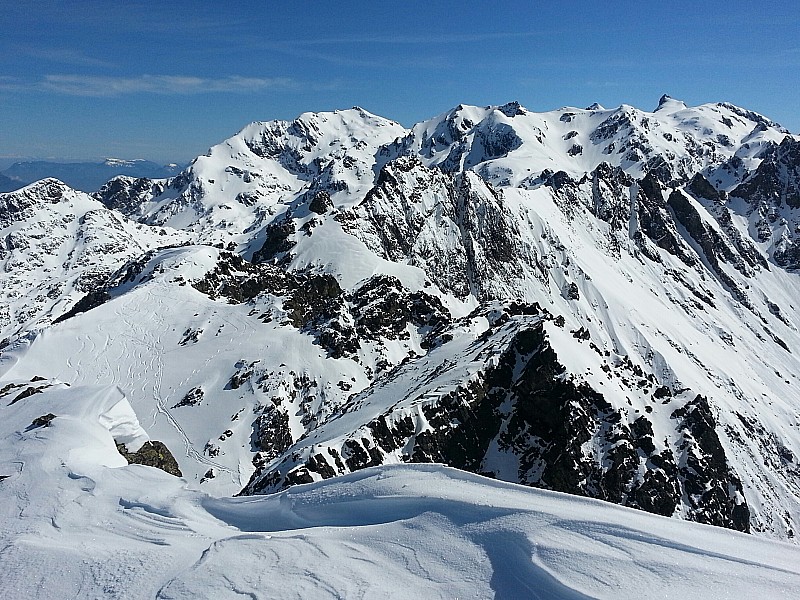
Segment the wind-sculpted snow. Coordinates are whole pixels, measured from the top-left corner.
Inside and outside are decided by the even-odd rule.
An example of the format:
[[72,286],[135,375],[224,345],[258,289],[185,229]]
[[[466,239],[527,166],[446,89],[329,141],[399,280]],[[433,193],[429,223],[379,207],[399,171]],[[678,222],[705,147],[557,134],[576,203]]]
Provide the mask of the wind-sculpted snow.
[[[793,540],[800,525],[800,422],[797,239],[798,139],[764,117],[725,103],[691,107],[665,96],[652,113],[624,105],[534,113],[514,102],[495,107],[459,107],[408,129],[358,108],[249,125],[167,181],[116,177],[91,198],[50,179],[0,198],[2,276],[0,389],[9,384],[8,403],[42,402],[38,417],[58,414],[47,405],[49,390],[29,382],[35,376],[76,386],[119,389],[151,438],[165,442],[190,485],[218,495],[278,490],[388,464],[439,462],[507,481],[597,498],[663,515]],[[519,537],[511,548],[488,556],[498,594],[510,594],[503,556],[513,563],[531,549]],[[211,546],[201,564],[227,565],[228,541]],[[494,529],[479,539],[477,555],[499,546]],[[165,598],[195,587],[178,579],[161,592]],[[542,583],[540,570],[523,570]]]
[[[116,450],[114,438],[136,422],[130,406],[117,388],[76,387],[52,379],[13,383],[46,387],[40,394],[0,407],[0,568],[4,596],[42,600],[81,597],[186,599],[237,597],[339,598],[343,597],[430,598],[659,598],[664,596],[726,598],[734,594],[749,597],[793,597],[800,593],[800,552],[797,547],[702,525],[681,523],[596,501],[495,481],[439,465],[385,466],[263,497],[213,498],[159,469],[127,463]],[[49,420],[38,419],[43,406],[53,410]]]

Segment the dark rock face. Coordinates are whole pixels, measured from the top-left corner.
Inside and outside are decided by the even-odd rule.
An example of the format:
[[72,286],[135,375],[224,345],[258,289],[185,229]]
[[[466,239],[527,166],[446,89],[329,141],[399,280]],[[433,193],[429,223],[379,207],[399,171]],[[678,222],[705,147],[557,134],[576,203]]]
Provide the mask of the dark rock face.
[[357,351],[358,344],[349,325],[340,321],[345,312],[343,292],[332,275],[297,272],[288,272],[275,265],[250,263],[234,253],[222,252],[217,266],[200,281],[191,282],[194,288],[212,298],[227,298],[230,303],[249,302],[262,293],[282,298],[285,316],[292,325],[314,336],[317,342],[328,350],[332,356],[339,357]]
[[8,383],[0,389],[0,397],[14,396],[8,405],[10,406],[20,401],[42,392],[51,386],[51,384],[45,383],[45,379],[35,375],[29,382],[36,385],[28,385],[24,383]]
[[800,208],[800,143],[787,135],[779,146],[773,147],[766,152],[761,163],[754,174],[736,188],[731,194],[749,201],[753,205],[765,201],[776,204],[777,206],[786,205],[792,208]]
[[434,344],[435,337],[450,323],[449,313],[438,298],[422,292],[409,293],[397,278],[389,276],[376,275],[365,282],[349,296],[356,332],[362,339],[370,340],[407,338],[409,324],[424,332],[423,347],[429,347]]
[[42,388],[32,386],[28,386],[22,391],[16,395],[9,405],[12,405],[19,401],[37,394],[42,392]]
[[672,450],[666,449],[662,452],[650,454],[647,464],[651,466],[645,474],[641,483],[632,493],[629,499],[629,506],[664,516],[672,516],[681,500],[681,489],[678,478],[677,468]]
[[192,282],[192,287],[214,299],[222,297],[233,303],[241,303],[256,297],[260,293],[265,292],[279,294],[287,287],[287,275],[280,269],[271,265],[256,265],[245,260],[236,254],[228,252],[220,252],[220,259],[214,269],[210,271],[199,281]]
[[168,473],[181,478],[182,474],[174,457],[167,447],[161,441],[147,441],[139,450],[134,453],[128,452],[124,444],[117,444],[117,451],[131,464],[139,464],[158,468]]
[[295,327],[301,328],[307,324],[321,321],[332,316],[338,306],[336,301],[341,297],[342,291],[336,279],[331,275],[324,274],[320,275],[311,275],[299,274],[297,284],[290,298],[284,302],[284,307],[288,309],[288,315],[290,320]]
[[101,287],[91,292],[90,292],[78,301],[70,310],[53,321],[54,324],[64,321],[81,313],[86,312],[103,304],[112,298],[106,288]]
[[723,202],[724,198],[722,194],[720,194],[702,174],[697,173],[690,182],[687,188],[693,195],[711,200],[716,203]]
[[[638,219],[642,232],[659,247],[677,257],[685,264],[694,267],[697,263],[697,258],[692,252],[690,247],[682,240],[667,209],[667,204],[663,196],[661,186],[656,178],[649,174],[639,182],[639,193],[637,197],[637,211]],[[640,243],[640,249],[647,255],[647,249]]]
[[315,194],[309,205],[309,211],[319,214],[324,214],[334,207],[329,194],[323,190]]
[[135,214],[140,207],[143,201],[149,197],[153,190],[153,184],[152,180],[145,178],[132,179],[124,177],[112,179],[102,186],[93,196],[108,208],[116,210],[126,215]]
[[456,216],[461,232],[467,261],[469,281],[477,297],[486,300],[498,298],[500,295],[492,282],[500,279],[513,281],[519,279],[522,273],[521,264],[529,264],[537,258],[522,246],[519,225],[509,212],[504,208],[500,194],[492,188],[479,186],[476,180],[464,173],[455,179],[456,193]]
[[750,214],[755,217],[755,227],[760,242],[773,241],[772,259],[780,266],[792,269],[800,268],[800,237],[798,233],[800,201],[800,143],[787,135],[780,145],[771,147],[764,153],[762,161],[754,173],[732,191],[730,195],[746,200],[750,207]]
[[680,192],[674,191],[669,195],[668,204],[673,211],[678,222],[685,227],[688,233],[701,248],[706,258],[710,263],[718,276],[722,273],[718,262],[722,261],[730,263],[745,276],[751,275],[752,272],[737,253],[718,232],[703,222],[698,210],[694,207],[686,196]]
[[352,471],[379,465],[383,463],[383,456],[379,448],[371,443],[368,438],[361,438],[361,440],[350,439],[346,441],[343,450],[343,456],[348,469]]
[[257,460],[254,464],[258,467],[272,460],[287,450],[293,442],[290,428],[288,415],[282,410],[275,406],[266,407],[253,423],[253,430],[252,441],[254,446],[258,451]]
[[476,139],[472,149],[465,163],[465,167],[470,167],[485,161],[505,156],[522,145],[522,140],[510,125],[503,123],[495,123],[488,127],[478,129],[476,133]]
[[31,424],[28,428],[28,430],[34,429],[42,427],[49,427],[53,420],[57,417],[53,413],[49,413],[34,419]]
[[[376,417],[344,441],[339,453],[336,448],[321,449],[298,466],[289,455],[252,479],[244,493],[271,491],[314,479],[313,474],[325,478],[383,463],[389,453],[407,462],[440,462],[462,469],[539,487],[607,500],[665,516],[673,515],[685,496],[690,504],[689,519],[747,531],[749,514],[738,477],[728,466],[707,401],[700,396],[672,414],[682,438],[677,447],[656,443],[651,422],[643,415],[630,422],[626,412],[614,408],[600,393],[568,373],[548,341],[540,310],[533,306],[528,315],[540,314],[527,326],[516,328],[512,311],[492,321],[497,329],[512,327],[513,335],[495,365],[485,367],[478,377],[434,401],[420,406],[428,427],[419,433],[412,417],[388,413]],[[501,457],[500,464],[517,463],[517,472],[495,471],[493,457]],[[641,370],[629,365],[638,378],[645,377]],[[658,387],[653,398],[666,395]]]
[[619,230],[628,225],[630,213],[630,187],[633,183],[632,178],[617,167],[612,167],[607,163],[601,163],[592,174],[592,210],[596,216],[609,224],[612,230]]
[[[469,294],[469,282],[465,276],[467,269],[466,253],[462,243],[450,243],[429,234],[422,235],[424,230],[437,230],[449,234],[451,238],[460,237],[455,212],[455,202],[452,178],[436,170],[426,169],[417,157],[401,157],[385,165],[379,174],[376,184],[355,211],[344,213],[337,217],[345,231],[361,239],[369,248],[388,260],[395,261],[409,260],[413,265],[423,267],[440,287],[463,297]],[[433,219],[427,216],[431,204],[442,209],[433,213]]]
[[518,101],[513,101],[500,106],[497,110],[499,111],[509,118],[513,118],[513,117],[527,114],[527,111],[522,107]]
[[674,212],[677,221],[683,225],[689,234],[701,248],[705,257],[716,275],[728,288],[733,296],[746,307],[754,310],[752,305],[746,293],[733,278],[720,267],[720,261],[730,263],[745,276],[752,275],[752,269],[716,230],[704,223],[697,210],[681,192],[675,191],[670,194],[668,203]]
[[254,255],[253,262],[258,263],[279,260],[285,256],[297,243],[291,238],[296,232],[296,228],[292,220],[283,221],[270,223],[267,227],[266,232],[266,237],[263,245]]
[[253,264],[232,253],[222,252],[216,268],[208,272],[202,280],[193,282],[192,286],[213,299],[224,298],[233,303],[249,302],[261,294],[280,297],[284,316],[291,325],[313,336],[318,344],[333,358],[356,355],[363,341],[408,338],[407,326],[411,325],[423,334],[423,345],[428,347],[436,343],[436,337],[450,320],[449,314],[439,299],[423,292],[408,292],[396,278],[388,276],[374,276],[346,295],[332,275],[304,272],[289,272],[270,264]]
[[186,406],[197,406],[204,400],[204,391],[202,387],[195,387],[190,390],[179,402],[172,407],[173,409]]
[[693,520],[705,523],[749,532],[749,509],[743,495],[741,482],[736,474],[728,466],[725,453],[716,430],[717,425],[706,398],[698,394],[695,399],[673,413],[671,417],[679,421],[677,429],[683,434],[678,449],[682,455],[679,472],[681,481],[691,507],[690,515]]
[[360,239],[379,256],[395,262],[404,261],[424,269],[433,282],[441,289],[463,298],[473,294],[482,300],[518,295],[512,288],[524,277],[524,265],[532,265],[539,271],[537,257],[522,243],[519,222],[504,205],[502,195],[469,171],[452,176],[435,169],[427,169],[416,156],[399,158],[385,165],[379,175],[375,186],[357,208],[336,216],[344,230]]

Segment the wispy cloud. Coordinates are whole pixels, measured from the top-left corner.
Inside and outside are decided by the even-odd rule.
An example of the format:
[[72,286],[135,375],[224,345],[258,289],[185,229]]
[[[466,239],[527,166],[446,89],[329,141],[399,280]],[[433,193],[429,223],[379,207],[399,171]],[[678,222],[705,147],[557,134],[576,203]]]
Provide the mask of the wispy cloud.
[[0,76],[0,92],[20,92],[30,88],[30,85],[21,79],[16,77],[8,76]]
[[[475,32],[422,35],[405,34],[355,35],[336,37],[305,37],[275,39],[249,35],[237,37],[237,44],[259,52],[270,51],[301,59],[324,62],[338,66],[387,69],[396,67],[441,70],[450,69],[458,60],[449,48],[455,45],[470,45],[486,43],[553,37],[560,32],[527,31],[523,32]],[[396,51],[397,47],[403,47],[403,52]]]
[[527,32],[478,32],[426,35],[375,35],[301,39],[285,40],[276,40],[272,42],[261,42],[267,44],[303,46],[338,45],[367,44],[394,45],[400,44],[407,45],[428,45],[462,43],[473,43],[492,40],[513,39],[519,39],[554,36],[557,32],[547,32],[529,31]]
[[115,66],[110,61],[91,56],[80,50],[70,48],[58,47],[44,47],[18,46],[14,50],[18,55],[25,56],[53,63],[83,67],[90,67],[109,68]]
[[272,78],[229,76],[218,78],[208,78],[174,75],[143,75],[132,77],[84,75],[46,75],[42,80],[26,81],[17,78],[0,77],[0,91],[35,91],[86,97],[111,97],[132,94],[182,95],[212,93],[239,93],[291,89],[297,85],[291,78]]

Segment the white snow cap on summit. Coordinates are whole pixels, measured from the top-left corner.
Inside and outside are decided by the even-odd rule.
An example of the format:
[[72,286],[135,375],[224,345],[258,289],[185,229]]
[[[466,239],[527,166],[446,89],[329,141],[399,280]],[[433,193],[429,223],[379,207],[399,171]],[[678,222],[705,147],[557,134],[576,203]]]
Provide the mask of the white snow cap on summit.
[[657,107],[654,112],[664,111],[665,112],[674,112],[678,110],[686,109],[687,105],[683,101],[673,98],[667,94],[664,94],[660,99]]

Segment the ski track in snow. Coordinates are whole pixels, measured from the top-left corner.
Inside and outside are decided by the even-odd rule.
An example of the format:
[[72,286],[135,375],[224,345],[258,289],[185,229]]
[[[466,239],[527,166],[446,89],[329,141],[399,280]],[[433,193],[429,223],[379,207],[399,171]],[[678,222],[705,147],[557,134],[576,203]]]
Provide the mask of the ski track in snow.
[[[232,481],[239,481],[239,473],[216,461],[211,460],[197,450],[183,427],[165,404],[165,393],[162,389],[164,374],[164,346],[161,335],[152,332],[163,332],[171,326],[164,321],[161,315],[168,314],[165,308],[165,304],[169,297],[151,290],[151,296],[156,299],[156,309],[151,312],[151,317],[156,327],[143,327],[122,316],[126,325],[135,334],[131,336],[131,340],[143,340],[145,348],[150,359],[147,371],[149,377],[143,379],[152,383],[152,395],[155,405],[155,409],[152,415],[152,425],[155,425],[158,415],[162,415],[176,431],[183,443],[186,455],[197,462],[217,469],[230,475]],[[229,322],[238,332],[238,328]],[[142,392],[146,391],[143,386]]]

